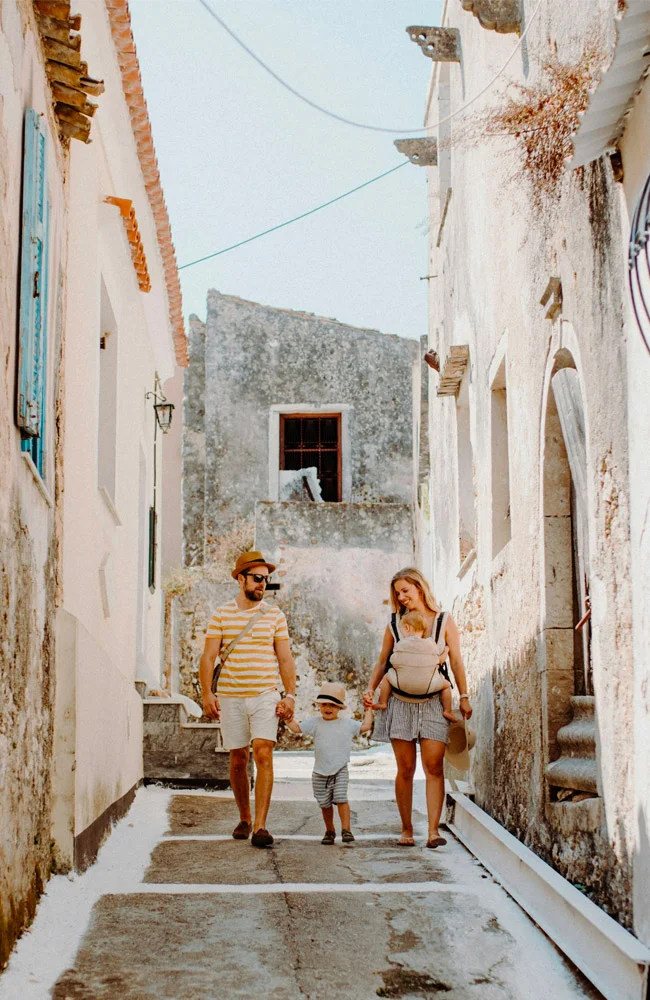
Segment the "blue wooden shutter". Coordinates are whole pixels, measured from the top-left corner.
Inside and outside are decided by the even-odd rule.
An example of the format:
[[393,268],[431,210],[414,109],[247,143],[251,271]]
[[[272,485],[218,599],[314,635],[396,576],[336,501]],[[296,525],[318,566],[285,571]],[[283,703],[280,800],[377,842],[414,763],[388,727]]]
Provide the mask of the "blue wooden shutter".
[[[46,373],[45,366],[45,342],[46,306],[45,291],[47,287],[46,262],[46,231],[47,221],[45,136],[41,127],[39,115],[31,108],[26,112],[24,146],[19,325],[18,366],[17,423],[25,437],[39,438],[43,429],[43,408]],[[29,442],[25,442],[27,450],[32,451]]]

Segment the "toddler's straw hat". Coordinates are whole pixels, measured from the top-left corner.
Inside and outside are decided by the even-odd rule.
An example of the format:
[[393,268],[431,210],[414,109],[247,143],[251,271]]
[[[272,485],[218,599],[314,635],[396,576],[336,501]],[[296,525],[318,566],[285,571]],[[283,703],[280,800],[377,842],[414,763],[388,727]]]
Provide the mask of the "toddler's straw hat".
[[345,688],[342,684],[334,682],[325,682],[322,686],[318,695],[316,701],[322,703],[330,703],[339,707],[345,707]]

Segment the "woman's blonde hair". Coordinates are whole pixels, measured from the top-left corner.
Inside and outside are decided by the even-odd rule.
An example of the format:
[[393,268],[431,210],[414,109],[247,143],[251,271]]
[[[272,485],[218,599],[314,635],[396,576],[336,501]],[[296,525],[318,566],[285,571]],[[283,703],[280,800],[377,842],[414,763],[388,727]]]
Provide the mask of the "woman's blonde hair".
[[407,567],[394,574],[390,584],[390,597],[392,610],[402,616],[406,610],[399,602],[395,590],[395,585],[398,580],[405,580],[413,585],[419,590],[425,607],[437,614],[441,609],[435,597],[432,592],[428,582],[421,572],[417,569],[412,567]]

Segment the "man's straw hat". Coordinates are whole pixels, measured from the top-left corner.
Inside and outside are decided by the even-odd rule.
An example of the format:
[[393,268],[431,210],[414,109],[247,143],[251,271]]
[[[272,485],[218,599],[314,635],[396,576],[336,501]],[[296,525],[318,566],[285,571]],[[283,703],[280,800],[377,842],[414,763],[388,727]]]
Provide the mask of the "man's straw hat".
[[329,703],[341,707],[345,707],[345,688],[342,684],[334,682],[328,682],[323,684],[317,697],[316,701],[320,703]]
[[275,572],[276,566],[267,562],[260,551],[249,551],[242,554],[238,557],[234,568],[231,575],[236,581],[238,576],[251,570],[253,567],[262,565],[267,567],[269,574]]
[[463,720],[450,725],[449,740],[445,754],[445,758],[449,764],[458,770],[465,771],[469,769],[470,763],[469,752],[476,744],[476,734],[466,722]]

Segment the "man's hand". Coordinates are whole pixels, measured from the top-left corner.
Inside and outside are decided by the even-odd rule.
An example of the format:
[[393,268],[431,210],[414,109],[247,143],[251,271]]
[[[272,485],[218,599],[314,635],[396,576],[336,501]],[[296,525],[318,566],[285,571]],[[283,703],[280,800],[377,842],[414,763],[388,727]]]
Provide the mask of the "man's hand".
[[203,695],[202,701],[203,703],[203,711],[206,716],[218,720],[220,719],[220,707],[218,699],[215,694],[210,691]]
[[279,701],[276,707],[276,715],[286,722],[292,721],[294,714],[294,698],[285,698]]

